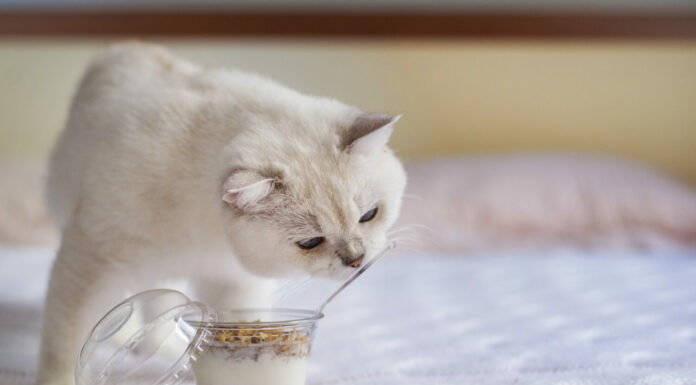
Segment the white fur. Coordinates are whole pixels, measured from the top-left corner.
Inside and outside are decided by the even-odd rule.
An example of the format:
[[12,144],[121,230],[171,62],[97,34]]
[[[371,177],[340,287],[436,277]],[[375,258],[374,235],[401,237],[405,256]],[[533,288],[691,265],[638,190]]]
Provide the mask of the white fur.
[[[74,359],[88,329],[102,313],[128,293],[155,287],[164,279],[188,279],[197,290],[197,298],[216,308],[267,306],[269,290],[258,276],[302,274],[335,277],[350,269],[336,257],[338,251],[376,253],[386,242],[386,230],[396,219],[405,182],[402,166],[385,145],[389,135],[376,130],[364,136],[382,144],[357,154],[338,148],[342,134],[362,112],[335,100],[306,96],[258,76],[237,71],[204,69],[174,57],[161,48],[135,43],[115,46],[93,61],[74,99],[67,126],[53,152],[47,196],[62,233],[62,243],[53,270],[47,298],[38,384],[73,384]],[[326,237],[324,244],[311,251],[301,250],[294,242],[317,236]],[[372,222],[358,224],[361,214],[379,204],[379,214]]]

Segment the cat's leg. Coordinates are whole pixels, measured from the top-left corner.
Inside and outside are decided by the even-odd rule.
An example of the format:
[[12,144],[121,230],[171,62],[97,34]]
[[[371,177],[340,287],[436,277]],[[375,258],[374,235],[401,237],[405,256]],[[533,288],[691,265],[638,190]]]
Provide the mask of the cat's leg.
[[76,358],[84,339],[89,331],[90,323],[95,321],[95,314],[104,310],[94,308],[94,293],[102,290],[102,279],[105,268],[103,258],[99,258],[96,250],[92,249],[89,242],[75,228],[66,228],[57,257],[53,265],[45,303],[37,380],[37,385],[74,385],[74,373]]
[[209,307],[216,310],[247,308],[267,308],[272,306],[273,285],[269,280],[263,279],[254,279],[247,277],[242,278],[236,277],[228,279],[198,279],[193,282],[196,295],[196,299],[204,303]]

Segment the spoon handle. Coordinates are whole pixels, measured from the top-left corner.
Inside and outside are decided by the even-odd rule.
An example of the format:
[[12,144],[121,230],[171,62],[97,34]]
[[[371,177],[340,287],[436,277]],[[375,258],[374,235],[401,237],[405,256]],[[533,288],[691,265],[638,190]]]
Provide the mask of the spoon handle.
[[322,313],[327,304],[332,300],[344,289],[362,274],[388,251],[396,247],[396,242],[390,242],[386,247],[367,263],[347,279],[336,291],[331,294],[315,312],[316,315]]

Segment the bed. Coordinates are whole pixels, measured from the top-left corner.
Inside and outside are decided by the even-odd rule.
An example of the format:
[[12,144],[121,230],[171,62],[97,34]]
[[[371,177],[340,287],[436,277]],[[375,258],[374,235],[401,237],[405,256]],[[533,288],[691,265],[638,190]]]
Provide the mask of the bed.
[[[396,251],[377,264],[326,308],[326,318],[321,321],[312,355],[308,385],[352,384],[372,385],[405,384],[622,384],[696,384],[696,250],[686,249],[657,253],[629,251],[584,251],[578,248],[561,248],[540,252],[505,252],[458,255]],[[0,247],[0,259],[3,263],[0,273],[0,385],[30,385],[34,377],[40,323],[41,303],[54,251],[51,247],[35,248]]]

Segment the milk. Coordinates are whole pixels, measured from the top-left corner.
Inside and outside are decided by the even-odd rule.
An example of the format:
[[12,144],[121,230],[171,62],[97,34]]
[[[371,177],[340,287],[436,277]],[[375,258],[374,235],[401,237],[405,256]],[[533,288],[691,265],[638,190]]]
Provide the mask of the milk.
[[231,358],[224,349],[214,349],[202,353],[193,364],[193,369],[197,385],[304,385],[307,371],[308,357],[282,357],[268,352],[254,358]]

